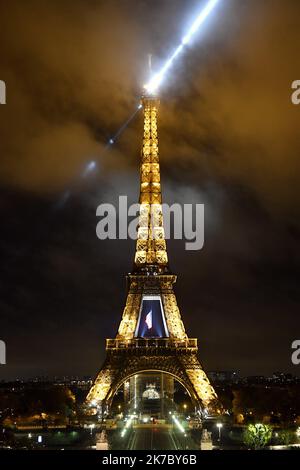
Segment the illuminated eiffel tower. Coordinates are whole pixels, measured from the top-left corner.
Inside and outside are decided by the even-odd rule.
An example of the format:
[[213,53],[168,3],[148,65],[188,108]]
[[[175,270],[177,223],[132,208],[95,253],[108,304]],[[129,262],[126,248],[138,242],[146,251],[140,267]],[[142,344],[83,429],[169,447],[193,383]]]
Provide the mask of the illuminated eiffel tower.
[[187,337],[173,289],[177,276],[170,272],[163,225],[157,123],[159,100],[153,96],[144,96],[142,100],[144,115],[144,131],[141,157],[140,178],[140,203],[139,224],[133,272],[127,275],[128,291],[126,303],[116,339],[106,339],[106,359],[87,397],[87,403],[92,406],[110,406],[115,393],[122,385],[132,377],[143,372],[153,372],[169,374],[183,385],[197,409],[213,409],[218,400],[216,394],[200,364],[197,354],[197,339]]

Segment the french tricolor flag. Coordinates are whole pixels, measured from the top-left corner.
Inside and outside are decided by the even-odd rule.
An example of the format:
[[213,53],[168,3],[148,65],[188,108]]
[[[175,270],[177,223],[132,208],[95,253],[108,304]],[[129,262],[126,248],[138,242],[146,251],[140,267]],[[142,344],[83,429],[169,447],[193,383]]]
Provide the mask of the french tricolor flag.
[[152,310],[150,310],[150,312],[146,315],[145,322],[149,330],[150,329],[152,328]]

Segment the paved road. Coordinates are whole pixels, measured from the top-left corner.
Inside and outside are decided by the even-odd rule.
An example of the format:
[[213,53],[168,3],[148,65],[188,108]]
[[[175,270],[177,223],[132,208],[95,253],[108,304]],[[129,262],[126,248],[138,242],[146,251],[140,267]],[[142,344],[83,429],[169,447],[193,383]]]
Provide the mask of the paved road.
[[127,444],[127,450],[175,450],[196,449],[195,444],[188,435],[187,437],[171,429],[157,427],[147,428],[134,429],[131,434]]
[[133,450],[177,450],[177,444],[171,431],[167,429],[153,428],[148,429],[134,429],[128,444],[128,449]]

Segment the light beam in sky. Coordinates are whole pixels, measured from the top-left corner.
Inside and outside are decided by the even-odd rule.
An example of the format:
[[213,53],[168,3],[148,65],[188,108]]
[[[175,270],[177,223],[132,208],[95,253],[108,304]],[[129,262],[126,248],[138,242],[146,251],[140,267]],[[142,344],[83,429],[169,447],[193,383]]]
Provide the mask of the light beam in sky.
[[[127,119],[115,134],[114,136],[110,137],[105,146],[104,147],[102,152],[98,158],[98,160],[113,146],[124,131],[133,120],[142,107],[142,104],[139,103],[134,111]],[[86,178],[97,171],[99,166],[99,162],[92,160],[87,163],[82,171],[76,179],[82,178],[80,179]],[[72,195],[72,191],[69,189],[63,193],[55,207],[59,209],[63,208],[68,201]]]
[[129,117],[120,128],[114,136],[109,139],[108,144],[112,146],[127,127],[133,120],[138,112],[142,107],[142,106],[143,105],[139,104],[136,109]]
[[181,53],[184,48],[190,41],[193,35],[198,31],[200,27],[215,8],[219,0],[209,0],[205,7],[197,17],[190,28],[187,33],[183,38],[180,44],[167,61],[160,71],[156,73],[144,87],[147,92],[151,94],[155,93],[158,88],[163,80],[166,73],[172,65],[176,57]]
[[[220,0],[208,0],[208,2],[197,17],[183,38],[180,45],[178,46],[159,72],[156,73],[144,87],[147,93],[154,94],[157,90],[164,78],[167,72],[171,67],[176,57],[180,54],[191,39],[215,8]],[[103,150],[103,154],[105,152],[115,144],[117,140],[123,132],[133,120],[142,107],[142,104],[138,104],[135,110],[118,130],[115,135],[109,138]],[[97,161],[89,161],[80,176],[84,178],[97,170]],[[62,206],[64,205],[71,195],[71,191],[67,190],[64,194],[60,202]],[[149,64],[151,64],[151,58],[149,58]]]
[[97,165],[95,161],[90,161],[86,166],[85,168],[82,176],[85,177],[96,169]]

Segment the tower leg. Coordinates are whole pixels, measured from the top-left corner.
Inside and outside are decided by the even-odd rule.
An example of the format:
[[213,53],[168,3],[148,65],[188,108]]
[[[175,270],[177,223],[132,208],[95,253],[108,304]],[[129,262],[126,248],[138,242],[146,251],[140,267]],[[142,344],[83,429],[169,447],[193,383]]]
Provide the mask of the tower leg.
[[145,354],[132,354],[120,353],[108,354],[107,358],[96,380],[87,397],[87,402],[94,406],[102,403],[102,411],[108,412],[115,393],[122,384],[131,377],[142,372],[147,371],[170,374],[183,385],[196,405],[199,404],[199,408],[206,408],[210,409],[217,399],[217,396],[206,375],[201,366],[196,353],[186,353],[178,354],[171,350],[169,355],[162,355],[152,354],[145,350]]

